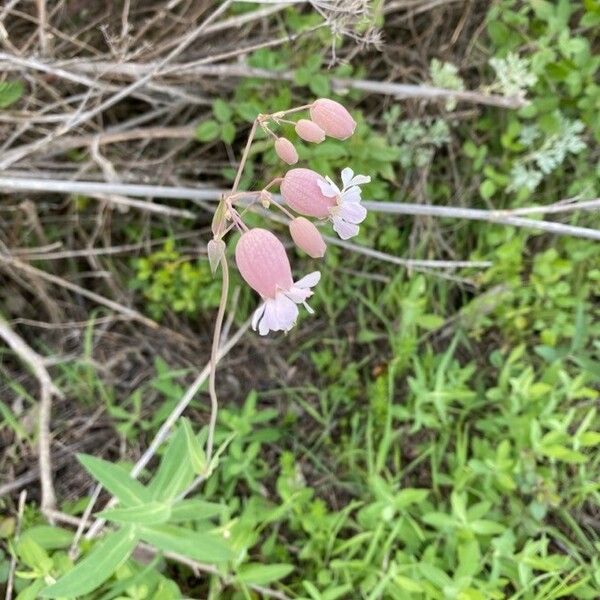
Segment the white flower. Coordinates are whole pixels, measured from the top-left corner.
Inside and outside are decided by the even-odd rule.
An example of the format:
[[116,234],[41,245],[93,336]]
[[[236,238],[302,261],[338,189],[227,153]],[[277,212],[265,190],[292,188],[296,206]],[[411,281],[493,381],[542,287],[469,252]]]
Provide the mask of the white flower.
[[326,182],[317,181],[323,195],[330,198],[336,198],[336,205],[329,209],[330,216],[334,229],[342,239],[346,240],[358,234],[359,230],[358,224],[366,219],[367,211],[360,203],[361,199],[361,190],[359,186],[371,182],[371,177],[363,175],[355,175],[352,169],[348,167],[342,170],[341,175],[343,186],[341,190],[329,177],[325,177]]
[[297,304],[303,304],[310,314],[315,313],[305,301],[314,294],[311,289],[320,281],[320,271],[315,271],[302,278],[286,290],[278,288],[274,298],[266,298],[264,303],[255,311],[252,320],[252,330],[258,330],[260,335],[265,336],[271,331],[288,331],[295,325],[299,312]]

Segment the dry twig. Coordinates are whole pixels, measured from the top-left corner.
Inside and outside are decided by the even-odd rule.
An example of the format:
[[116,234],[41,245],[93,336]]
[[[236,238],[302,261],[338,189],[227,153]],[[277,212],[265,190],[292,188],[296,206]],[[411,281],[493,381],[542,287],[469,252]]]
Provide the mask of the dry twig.
[[45,366],[45,359],[36,352],[14,331],[4,319],[0,317],[0,336],[6,343],[31,370],[37,379],[40,387],[38,437],[39,464],[41,492],[41,508],[44,514],[49,510],[54,508],[56,503],[52,474],[51,456],[50,427],[52,396],[62,397],[62,393],[54,384]]

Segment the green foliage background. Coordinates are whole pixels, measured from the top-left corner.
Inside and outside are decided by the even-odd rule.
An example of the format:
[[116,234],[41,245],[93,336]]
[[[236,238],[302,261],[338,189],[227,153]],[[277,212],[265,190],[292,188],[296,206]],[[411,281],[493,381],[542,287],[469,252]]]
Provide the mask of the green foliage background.
[[[243,599],[262,597],[258,586],[272,586],[292,598],[317,600],[356,599],[514,600],[589,599],[600,598],[600,416],[600,245],[586,240],[549,236],[490,224],[424,223],[416,241],[406,220],[370,215],[357,242],[397,255],[436,257],[449,245],[462,256],[494,262],[485,272],[467,271],[450,280],[430,273],[413,273],[329,248],[314,304],[320,316],[318,328],[290,336],[284,362],[296,366],[296,376],[250,393],[240,407],[224,401],[217,432],[219,464],[206,466],[201,449],[205,434],[184,420],[164,454],[159,467],[134,485],[124,466],[82,456],[82,465],[122,501],[104,516],[118,527],[102,543],[83,542],[77,577],[67,550],[73,536],[67,529],[46,526],[33,505],[26,509],[21,538],[9,546],[18,559],[17,600],[40,597],[158,599],[192,597]],[[599,191],[600,98],[598,41],[600,6],[596,0],[501,0],[490,5],[485,21],[488,91],[525,94],[532,102],[516,112],[485,108],[474,119],[459,119],[456,104],[445,105],[422,117],[406,116],[401,104],[386,105],[379,113],[354,111],[360,127],[348,145],[327,141],[313,149],[299,144],[301,158],[317,171],[334,176],[347,164],[373,178],[364,195],[377,200],[412,201],[418,170],[427,168],[427,181],[421,191],[431,203],[457,204],[457,180],[469,206],[504,208],[551,203],[566,198],[597,198]],[[283,49],[255,51],[248,59],[252,67],[294,71],[292,84],[245,78],[231,99],[214,101],[211,114],[197,126],[197,141],[232,144],[256,114],[283,110],[314,96],[331,96],[330,75],[362,78],[361,68],[344,65],[328,70],[321,57],[330,35],[323,30]],[[218,302],[219,283],[212,280],[205,260],[190,259],[175,241],[133,264],[132,284],[157,320],[169,310],[190,315],[211,311]],[[128,442],[155,431],[183,392],[179,373],[157,360],[155,378],[146,385],[159,392],[163,405],[151,420],[139,417],[145,386],[119,404],[110,388],[103,393],[117,432]],[[139,540],[214,566],[213,575],[194,579],[188,569],[159,555],[147,564],[133,559],[130,551]],[[264,137],[255,144],[243,187],[277,174],[277,158]],[[439,61],[431,66],[432,82],[458,89],[466,86],[458,70]],[[284,19],[292,32],[315,25],[319,17],[288,11]],[[207,468],[211,474],[193,500],[176,499]],[[600,228],[598,211],[573,215],[572,223]],[[104,579],[86,580],[85,561],[97,572],[100,555],[106,560]],[[248,315],[254,302],[244,291],[239,302],[239,321]],[[354,91],[342,98],[350,106],[369,100]],[[0,555],[0,578],[6,579],[9,554]],[[64,511],[80,515],[84,502],[63,506]],[[0,527],[8,539],[14,530],[7,519]]]

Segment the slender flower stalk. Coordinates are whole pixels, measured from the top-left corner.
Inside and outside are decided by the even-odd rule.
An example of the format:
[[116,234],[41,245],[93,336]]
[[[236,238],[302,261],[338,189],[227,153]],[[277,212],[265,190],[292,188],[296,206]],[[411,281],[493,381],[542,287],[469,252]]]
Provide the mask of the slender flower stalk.
[[[313,258],[322,258],[326,251],[326,245],[319,231],[307,217],[331,220],[334,228],[344,240],[356,234],[359,224],[366,216],[366,210],[360,204],[360,185],[369,181],[369,176],[355,176],[350,168],[342,172],[342,189],[338,188],[332,180],[306,168],[293,168],[258,191],[238,191],[244,169],[258,128],[262,128],[273,142],[275,151],[279,158],[289,165],[295,165],[300,158],[292,141],[278,135],[271,129],[286,124],[293,124],[299,137],[309,142],[321,143],[327,135],[340,139],[348,138],[354,131],[356,123],[345,108],[333,100],[321,99],[309,104],[271,114],[258,115],[252,125],[230,192],[224,195],[215,213],[212,226],[213,238],[208,245],[209,262],[213,271],[221,267],[223,276],[221,296],[212,339],[209,381],[208,387],[211,403],[211,410],[206,448],[206,473],[200,474],[200,481],[213,469],[214,437],[218,411],[218,399],[216,389],[216,369],[229,288],[229,275],[224,236],[235,227],[241,234],[235,249],[235,259],[240,274],[249,286],[258,293],[262,301],[252,317],[252,328],[262,336],[274,331],[288,332],[295,324],[299,314],[299,305],[303,305],[310,314],[314,312],[307,302],[320,279],[320,271],[314,271],[295,281],[283,243],[271,231],[258,227],[249,229],[242,218],[248,207],[240,213],[235,205],[244,198],[251,198],[250,205],[260,202],[265,209],[275,207],[288,217],[290,234],[296,245]],[[274,200],[269,189],[278,183],[287,208]],[[311,118],[291,121],[285,117],[308,109]]]

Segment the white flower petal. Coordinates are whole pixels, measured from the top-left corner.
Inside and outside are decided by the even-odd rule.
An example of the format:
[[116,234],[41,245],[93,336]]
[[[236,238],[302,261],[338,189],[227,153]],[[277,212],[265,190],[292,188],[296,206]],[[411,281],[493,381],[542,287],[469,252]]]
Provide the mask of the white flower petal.
[[254,331],[256,331],[259,323],[264,314],[266,306],[264,302],[256,309],[253,315],[251,326]]
[[338,234],[342,240],[346,240],[357,235],[359,231],[358,225],[346,222],[345,220],[338,216],[334,216],[332,219],[333,223],[333,228]]
[[332,182],[330,183],[319,180],[316,181],[323,195],[327,197],[334,197],[338,196],[340,192],[336,185]]
[[311,290],[307,288],[301,288],[293,285],[290,289],[283,293],[291,300],[296,303],[302,303],[313,294]]
[[355,175],[351,180],[348,185],[351,186],[361,185],[365,184],[370,183],[371,179],[371,177],[370,176],[360,175]]
[[355,203],[360,202],[361,198],[361,190],[358,186],[354,186],[344,191],[341,197],[342,202]]
[[338,216],[344,220],[349,222],[355,224],[361,223],[366,218],[367,214],[367,209],[360,204],[356,203],[342,203],[339,208]]
[[278,294],[274,302],[274,305],[278,330],[289,331],[295,324],[297,320],[299,312],[297,305],[293,300],[282,294]]
[[347,167],[342,170],[341,175],[343,186],[345,188],[352,184],[350,182],[352,181],[354,174],[353,170],[349,167]]
[[294,283],[294,287],[305,288],[311,288],[317,285],[320,280],[321,276],[319,270],[314,272],[310,273]]

